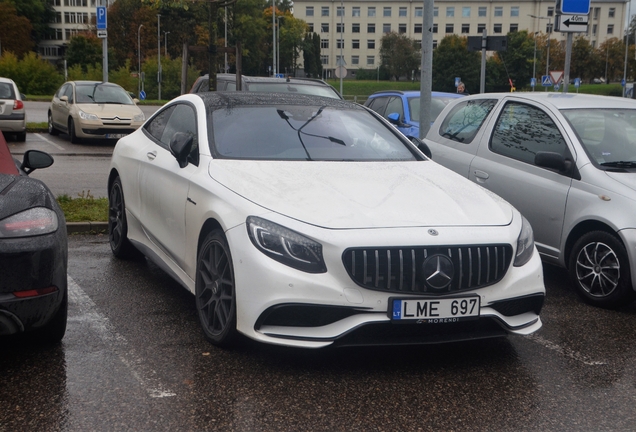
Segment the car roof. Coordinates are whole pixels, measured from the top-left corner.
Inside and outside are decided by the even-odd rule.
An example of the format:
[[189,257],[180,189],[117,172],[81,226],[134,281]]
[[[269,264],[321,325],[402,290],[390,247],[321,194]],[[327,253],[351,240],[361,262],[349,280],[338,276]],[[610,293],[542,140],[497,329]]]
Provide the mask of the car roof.
[[[368,97],[376,97],[382,95],[403,95],[407,97],[416,97],[420,96],[421,91],[417,90],[402,91],[400,90],[384,90],[375,92]],[[431,93],[432,97],[444,97],[457,98],[464,97],[464,95],[456,93],[446,92],[432,91]]]
[[466,99],[495,97],[499,99],[506,98],[524,99],[551,105],[559,110],[589,108],[618,109],[625,108],[636,109],[636,101],[631,99],[613,96],[606,96],[576,93],[544,92],[516,92],[510,93],[507,92],[503,93],[489,93],[467,96]]
[[3,77],[0,77],[0,82],[15,84],[15,83],[12,79]]
[[103,85],[108,85],[120,87],[118,84],[110,82],[97,81],[81,80],[77,80],[73,81],[69,81],[66,83],[73,83],[77,85],[94,85],[98,84]]
[[19,172],[15,164],[15,162],[9,150],[9,149],[3,134],[0,130],[0,174],[4,174],[19,175]]
[[265,106],[269,105],[273,106],[278,105],[300,105],[319,106],[360,110],[367,110],[360,105],[335,98],[301,94],[280,93],[268,92],[245,92],[228,91],[224,92],[208,92],[196,93],[204,102],[207,107],[220,108],[227,106],[248,106],[261,105]]

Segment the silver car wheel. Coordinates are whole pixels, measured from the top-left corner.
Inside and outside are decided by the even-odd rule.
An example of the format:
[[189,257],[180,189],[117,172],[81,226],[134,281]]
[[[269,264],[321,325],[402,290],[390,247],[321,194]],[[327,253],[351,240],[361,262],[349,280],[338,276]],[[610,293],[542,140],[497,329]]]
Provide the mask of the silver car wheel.
[[596,297],[605,297],[612,294],[616,289],[619,283],[620,277],[620,263],[616,254],[608,245],[600,242],[595,242],[588,244],[581,249],[576,260],[576,272],[577,278],[582,288],[590,295]]

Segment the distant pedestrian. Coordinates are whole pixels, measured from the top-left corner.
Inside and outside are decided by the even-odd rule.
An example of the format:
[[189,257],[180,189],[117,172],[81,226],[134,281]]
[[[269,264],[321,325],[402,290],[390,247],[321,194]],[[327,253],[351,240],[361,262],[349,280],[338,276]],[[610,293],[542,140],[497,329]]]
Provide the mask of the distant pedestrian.
[[458,94],[469,95],[469,94],[466,90],[465,85],[464,83],[460,81],[458,84],[457,88],[457,92]]

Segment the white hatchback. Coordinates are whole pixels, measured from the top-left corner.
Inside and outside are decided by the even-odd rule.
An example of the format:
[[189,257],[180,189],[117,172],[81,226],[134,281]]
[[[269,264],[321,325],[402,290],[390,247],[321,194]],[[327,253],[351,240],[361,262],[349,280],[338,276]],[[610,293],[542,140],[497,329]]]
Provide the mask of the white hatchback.
[[5,134],[15,134],[17,141],[26,141],[26,113],[23,101],[24,97],[20,92],[14,81],[8,78],[0,77],[0,130]]
[[541,327],[540,313],[545,293],[541,264],[529,224],[513,207],[495,195],[427,159],[412,143],[372,110],[345,101],[314,96],[247,92],[211,92],[183,95],[165,105],[137,131],[119,141],[114,149],[109,179],[109,239],[115,257],[135,256],[139,250],[195,295],[199,318],[206,337],[214,344],[228,344],[239,333],[264,343],[313,348],[338,345],[410,344],[462,340],[533,332]]

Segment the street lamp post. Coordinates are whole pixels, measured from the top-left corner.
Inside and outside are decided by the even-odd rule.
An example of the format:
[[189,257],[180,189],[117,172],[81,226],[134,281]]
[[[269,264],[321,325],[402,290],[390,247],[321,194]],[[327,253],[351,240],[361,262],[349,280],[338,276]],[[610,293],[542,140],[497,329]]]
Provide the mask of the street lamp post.
[[157,33],[158,45],[158,70],[157,74],[158,90],[158,100],[161,100],[161,66],[160,45],[161,41],[160,34],[161,34],[160,29],[160,19],[161,15],[157,13],[158,25]]
[[536,42],[537,34],[539,32],[534,32],[534,49],[533,68],[533,79],[535,79],[535,85],[531,87],[533,92],[535,91],[536,83],[536,54],[537,46]]
[[[551,18],[551,17],[538,16],[536,15],[528,14],[528,16],[537,19],[541,20],[542,19],[547,19],[548,21],[547,33],[548,37],[547,43],[546,66],[546,71],[545,76],[549,75],[549,71],[550,49],[550,35],[552,31]],[[535,57],[536,55],[536,38],[535,40]],[[536,37],[536,32],[535,35]]]
[[273,54],[272,58],[273,66],[273,77],[276,77],[277,72],[276,69],[276,21],[275,0],[272,0],[272,7],[273,17],[272,21],[273,31]]
[[140,24],[138,28],[138,94],[138,98],[141,90],[141,66],[140,47],[140,31],[142,26],[143,28],[143,24]]
[[167,48],[167,42],[168,40],[167,35],[171,32],[167,31],[164,31],[164,51],[166,59],[168,57]]
[[277,21],[277,38],[276,59],[276,63],[278,72],[280,73],[280,26],[280,22],[281,16],[277,16],[279,17],[276,17]]

